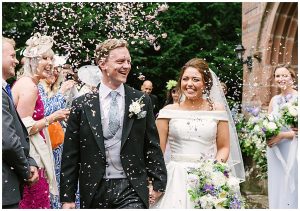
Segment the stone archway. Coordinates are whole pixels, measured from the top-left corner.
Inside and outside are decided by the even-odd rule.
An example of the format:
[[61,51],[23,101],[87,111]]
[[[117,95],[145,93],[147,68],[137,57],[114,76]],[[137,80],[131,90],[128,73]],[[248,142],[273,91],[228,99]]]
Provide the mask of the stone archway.
[[267,109],[271,97],[277,93],[277,89],[272,86],[273,82],[273,68],[279,63],[290,62],[298,73],[298,2],[282,3],[266,3],[259,2],[261,3],[243,3],[243,26],[242,30],[243,40],[243,44],[247,50],[245,55],[251,55],[253,58],[253,67],[251,72],[244,65],[244,73],[243,79],[244,83],[243,92],[243,105],[255,105],[262,106],[263,109]]
[[[294,69],[298,72],[298,20],[297,22],[298,14],[298,3],[295,2],[291,3],[280,3],[276,13],[276,20],[274,21],[273,28],[271,34],[273,40],[273,44],[272,49],[277,49],[277,52],[271,50],[270,60],[265,62],[267,62],[273,67],[280,63],[290,63]],[[272,86],[270,90],[271,94],[270,98],[276,94],[277,94],[277,89]],[[272,85],[274,80],[272,76]],[[271,72],[273,77],[273,70],[272,72]]]

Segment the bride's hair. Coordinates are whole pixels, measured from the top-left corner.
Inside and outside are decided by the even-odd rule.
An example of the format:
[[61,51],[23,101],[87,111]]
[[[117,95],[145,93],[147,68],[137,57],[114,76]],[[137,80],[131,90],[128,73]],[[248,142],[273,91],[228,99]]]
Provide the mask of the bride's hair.
[[202,59],[198,58],[194,58],[190,60],[181,68],[180,76],[179,74],[178,86],[180,91],[180,97],[182,94],[180,89],[181,85],[181,80],[183,75],[185,71],[188,67],[192,67],[198,70],[201,75],[202,75],[205,86],[204,93],[202,94],[206,94],[207,99],[210,105],[211,109],[213,109],[213,103],[209,97],[210,93],[210,91],[213,85],[213,81],[211,73],[209,69],[209,67],[206,61]]

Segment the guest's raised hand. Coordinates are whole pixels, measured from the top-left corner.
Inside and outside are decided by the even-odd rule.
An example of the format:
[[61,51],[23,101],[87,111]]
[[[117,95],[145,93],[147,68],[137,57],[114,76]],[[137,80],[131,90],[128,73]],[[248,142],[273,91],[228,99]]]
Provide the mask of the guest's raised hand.
[[39,177],[37,167],[33,166],[30,166],[30,177],[27,182],[30,184],[28,185],[32,185],[36,183],[39,179]]
[[76,83],[77,82],[73,80],[70,80],[63,82],[61,86],[60,90],[62,94],[66,94],[64,93],[66,92],[72,88]]
[[50,123],[57,121],[62,121],[68,118],[69,114],[70,114],[70,110],[68,109],[61,109],[57,111],[50,115],[49,118],[51,120],[48,120],[52,122]]

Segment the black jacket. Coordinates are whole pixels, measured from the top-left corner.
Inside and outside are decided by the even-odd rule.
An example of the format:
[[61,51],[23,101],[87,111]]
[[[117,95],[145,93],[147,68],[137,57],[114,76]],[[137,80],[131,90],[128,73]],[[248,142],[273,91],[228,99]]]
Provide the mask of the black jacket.
[[[77,182],[79,177],[80,194],[81,198],[80,204],[81,208],[90,208],[91,202],[102,178],[105,172],[105,168],[106,160],[103,134],[102,129],[99,96],[98,90],[91,94],[87,94],[76,99],[73,103],[68,122],[68,125],[65,136],[61,170],[60,187],[60,196],[61,202],[75,202],[75,195],[77,187]],[[149,96],[145,95],[143,99],[144,106],[143,110],[148,112],[145,118],[137,119],[136,116],[129,118],[129,106],[133,100],[135,101],[145,94],[124,84],[125,88],[125,110],[122,135],[120,157],[123,168],[131,184],[146,206],[149,207],[148,200],[149,192],[147,186],[148,184],[147,177],[153,178],[153,184],[154,190],[164,191],[166,186],[167,178],[167,173],[161,149],[159,143],[159,138],[152,110],[152,106]]]
[[21,197],[22,187],[24,181],[28,180],[30,175],[30,166],[37,166],[37,165],[33,158],[29,157],[29,144],[28,133],[17,112],[12,101],[9,97],[5,90],[2,87],[2,205],[9,205],[16,204],[20,201]]

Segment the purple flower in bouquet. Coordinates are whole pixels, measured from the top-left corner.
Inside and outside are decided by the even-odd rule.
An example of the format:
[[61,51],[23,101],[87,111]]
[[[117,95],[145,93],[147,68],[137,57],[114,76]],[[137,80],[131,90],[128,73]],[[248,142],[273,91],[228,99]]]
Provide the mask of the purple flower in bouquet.
[[229,173],[226,169],[223,174],[225,175],[225,177],[229,178]]
[[259,112],[260,114],[260,107],[248,106],[244,108],[246,109],[245,110],[253,116],[255,117],[258,116]]
[[260,112],[260,108],[259,107],[255,107],[257,108],[253,108],[251,111],[251,114],[254,116],[258,116],[259,112]]
[[241,201],[240,201],[238,196],[237,195],[236,193],[232,198],[229,205],[229,209],[241,209]]
[[215,191],[213,190],[215,190],[214,185],[205,184],[203,188],[203,191],[209,194],[214,195],[215,195]]

